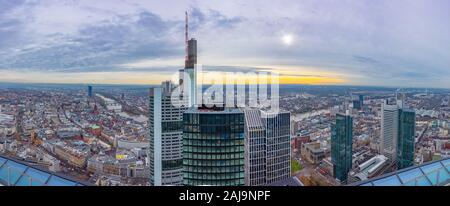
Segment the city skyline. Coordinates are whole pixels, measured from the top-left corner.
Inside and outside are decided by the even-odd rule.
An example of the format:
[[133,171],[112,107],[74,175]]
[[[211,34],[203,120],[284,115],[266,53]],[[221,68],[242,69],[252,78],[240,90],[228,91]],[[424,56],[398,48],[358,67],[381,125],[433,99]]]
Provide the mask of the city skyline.
[[175,2],[169,12],[162,3],[132,1],[111,3],[104,1],[93,3],[85,1],[8,1],[1,5],[0,22],[0,82],[45,83],[128,84],[158,84],[183,67],[184,11],[190,12],[191,32],[196,38],[202,39],[199,46],[199,63],[204,64],[205,70],[239,72],[280,71],[280,84],[312,84],[450,88],[449,53],[445,47],[449,42],[450,31],[446,21],[450,17],[446,9],[450,6],[448,1],[383,1],[373,4],[369,2],[353,1],[346,2],[336,1],[319,2],[306,0],[300,2],[286,1],[276,2],[259,1],[255,3],[219,2]]

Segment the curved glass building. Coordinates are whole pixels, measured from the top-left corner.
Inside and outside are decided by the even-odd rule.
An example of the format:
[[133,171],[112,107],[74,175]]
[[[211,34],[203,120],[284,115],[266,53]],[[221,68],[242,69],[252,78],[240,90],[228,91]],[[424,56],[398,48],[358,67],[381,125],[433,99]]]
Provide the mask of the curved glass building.
[[244,185],[244,114],[240,109],[234,108],[215,108],[211,109],[205,108],[191,108],[184,113],[183,118],[183,183],[190,186],[197,185],[230,186],[235,186]]

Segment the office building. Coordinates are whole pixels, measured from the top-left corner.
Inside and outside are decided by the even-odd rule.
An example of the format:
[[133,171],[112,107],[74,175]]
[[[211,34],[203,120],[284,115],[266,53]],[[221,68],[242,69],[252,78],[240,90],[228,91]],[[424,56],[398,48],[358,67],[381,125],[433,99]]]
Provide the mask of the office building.
[[88,86],[88,97],[93,97],[93,87],[92,86]]
[[245,183],[245,185],[252,186],[267,185],[287,179],[290,177],[290,113],[288,112],[270,113],[256,109],[245,109]]
[[340,181],[344,183],[347,181],[348,174],[352,167],[352,147],[353,125],[353,121],[348,111],[347,114],[336,114],[336,122],[331,125],[331,157],[333,165],[334,177]]
[[149,121],[150,135],[149,140],[150,144],[148,156],[149,156],[150,174],[150,184],[155,186],[168,185],[182,185],[183,180],[182,171],[182,133],[183,135],[182,128],[183,112],[187,109],[187,101],[183,99],[171,99],[171,92],[175,86],[170,82],[164,82],[161,87],[151,88],[150,90],[149,103]]
[[413,166],[414,160],[414,152],[415,130],[415,114],[414,110],[408,109],[400,109],[399,112],[399,133],[398,137],[397,156],[397,165],[398,169],[402,169],[408,167]]
[[399,121],[399,102],[391,101],[386,99],[382,107],[381,130],[382,130],[381,134],[380,149],[380,153],[388,158],[392,162],[396,162],[397,152],[398,129],[399,127],[398,123]]
[[386,100],[382,107],[382,122],[381,129],[382,127],[380,153],[389,158],[391,164],[396,164],[399,169],[405,168],[413,165],[414,155],[415,121],[415,111],[405,107],[402,100],[398,100],[394,101]]
[[362,95],[356,95],[352,96],[352,98],[353,108],[358,110],[362,110],[364,106],[364,96]]
[[192,186],[197,185],[230,186],[237,186],[244,185],[244,114],[240,109],[236,108],[214,107],[215,108],[198,107],[192,107],[183,114],[183,181],[184,185]]

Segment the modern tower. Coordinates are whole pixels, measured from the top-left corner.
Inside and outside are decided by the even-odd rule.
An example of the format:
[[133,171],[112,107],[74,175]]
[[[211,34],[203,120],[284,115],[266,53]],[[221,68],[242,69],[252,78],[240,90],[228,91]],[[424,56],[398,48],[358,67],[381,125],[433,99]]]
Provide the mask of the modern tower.
[[399,122],[399,107],[400,101],[385,100],[382,106],[381,130],[380,153],[385,156],[389,158],[392,163],[396,161],[397,153],[397,146]]
[[241,110],[237,108],[215,107],[211,108],[201,107],[192,107],[183,114],[183,181],[184,185],[192,186],[199,185],[226,186],[239,186],[244,185],[244,114]]
[[356,95],[352,97],[353,108],[359,110],[363,109],[364,103],[364,96],[362,95]]
[[182,134],[182,123],[183,113],[187,108],[187,101],[183,99],[171,99],[171,92],[174,88],[174,85],[170,82],[163,82],[161,87],[150,88],[149,105],[149,120],[150,136],[149,140],[150,144],[148,156],[149,156],[150,174],[150,183],[155,186],[170,185],[182,185],[183,180],[182,171]]
[[415,130],[415,111],[410,109],[401,109],[399,112],[399,133],[398,137],[397,156],[397,165],[398,169],[401,169],[413,166],[414,160],[414,152]]
[[271,184],[271,183],[287,179],[290,177],[290,112],[269,113],[258,109],[245,109],[245,185],[250,186],[258,186]]
[[386,99],[382,107],[382,127],[380,152],[384,155],[389,158],[392,164],[397,164],[398,170],[413,165],[414,157],[415,119],[415,111],[404,106],[403,100],[398,100],[394,101]]
[[93,95],[93,90],[92,86],[89,85],[88,88],[88,97],[92,97]]
[[352,118],[348,112],[345,114],[336,114],[336,122],[331,125],[331,158],[333,165],[334,177],[344,183],[347,181],[348,173],[352,167],[352,152],[353,122]]

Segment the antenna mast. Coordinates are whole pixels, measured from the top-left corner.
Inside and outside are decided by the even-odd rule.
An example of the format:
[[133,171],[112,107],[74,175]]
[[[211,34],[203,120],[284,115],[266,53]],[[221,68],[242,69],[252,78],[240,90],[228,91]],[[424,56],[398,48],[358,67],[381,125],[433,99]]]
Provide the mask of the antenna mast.
[[185,15],[185,49],[186,54],[185,59],[187,63],[188,60],[188,13],[186,10]]

